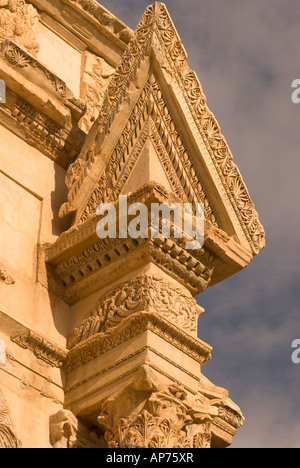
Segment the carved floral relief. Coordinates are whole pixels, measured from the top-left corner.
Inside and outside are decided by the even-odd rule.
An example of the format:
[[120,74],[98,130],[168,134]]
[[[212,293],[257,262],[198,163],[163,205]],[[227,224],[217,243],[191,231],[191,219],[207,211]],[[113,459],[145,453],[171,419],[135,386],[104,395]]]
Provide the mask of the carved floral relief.
[[187,332],[195,334],[197,329],[197,321],[200,311],[195,300],[179,289],[166,282],[161,278],[157,276],[152,276],[142,275],[122,285],[99,301],[88,318],[84,320],[80,327],[76,328],[69,340],[69,347],[72,348],[81,342],[98,333],[104,332],[109,329],[116,326],[125,318],[134,313],[144,311],[152,311],[160,314],[174,323]]

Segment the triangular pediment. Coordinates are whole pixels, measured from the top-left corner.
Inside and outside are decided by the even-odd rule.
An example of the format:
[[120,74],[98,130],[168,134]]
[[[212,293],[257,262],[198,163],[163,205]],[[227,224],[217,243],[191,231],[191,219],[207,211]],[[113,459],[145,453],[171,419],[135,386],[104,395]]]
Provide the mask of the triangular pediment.
[[182,201],[192,203],[203,202],[205,207],[205,217],[209,222],[237,240],[256,255],[264,245],[264,232],[248,192],[214,116],[207,107],[206,100],[196,74],[188,67],[187,56],[165,6],[157,2],[147,9],[108,87],[101,112],[87,138],[79,157],[68,171],[67,182],[69,189],[68,202],[61,208],[61,216],[75,211],[75,225],[84,222],[96,212],[99,203],[117,200],[118,196],[133,191],[150,180],[159,183],[175,193]]
[[146,139],[146,142],[131,171],[128,171],[128,176],[124,180],[125,184],[121,191],[121,195],[126,194],[136,191],[140,187],[145,185],[151,181],[161,185],[171,192],[173,190],[162,163],[150,136]]

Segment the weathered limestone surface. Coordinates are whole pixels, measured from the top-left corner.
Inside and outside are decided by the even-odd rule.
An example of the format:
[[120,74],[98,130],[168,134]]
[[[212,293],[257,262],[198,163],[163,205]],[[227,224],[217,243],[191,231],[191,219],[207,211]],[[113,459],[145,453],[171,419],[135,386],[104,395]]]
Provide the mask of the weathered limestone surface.
[[[211,359],[212,348],[197,336],[198,318],[204,311],[194,299],[197,295],[246,267],[264,246],[264,232],[244,182],[214,116],[209,109],[197,76],[189,67],[185,50],[165,6],[158,2],[147,8],[135,33],[94,0],[0,0],[0,79],[6,82],[6,102],[0,105],[0,416],[0,448],[138,448],[221,448],[229,446],[244,421],[241,411],[229,398],[228,392],[206,380],[202,369]],[[144,203],[149,209],[153,203],[204,204],[205,220],[205,242],[200,250],[186,250],[185,239],[176,238],[173,225],[170,238],[132,238],[98,239],[96,207],[102,202],[112,203],[120,213],[119,195],[128,195],[128,203]]]

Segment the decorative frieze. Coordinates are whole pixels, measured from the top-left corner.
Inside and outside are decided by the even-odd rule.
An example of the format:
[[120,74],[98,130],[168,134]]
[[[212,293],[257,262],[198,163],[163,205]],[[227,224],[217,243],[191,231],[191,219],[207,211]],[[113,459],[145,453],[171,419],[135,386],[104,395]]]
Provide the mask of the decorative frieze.
[[49,366],[59,368],[63,366],[65,361],[67,357],[67,352],[40,335],[29,330],[28,334],[23,334],[18,332],[11,335],[11,341],[17,344],[24,349],[30,349],[36,357],[40,360],[44,362]]
[[11,40],[7,39],[0,43],[0,51],[1,57],[8,61],[9,64],[17,68],[22,69],[29,67],[32,67],[33,69],[41,71],[54,89],[58,94],[63,98],[67,96],[67,88],[66,83],[53,73],[27,52],[20,46]]
[[[72,228],[59,239],[47,253],[47,262],[55,266],[55,273],[66,291],[65,300],[69,301],[69,291],[76,289],[77,296],[83,282],[97,275],[99,281],[108,275],[104,273],[118,261],[126,272],[130,273],[130,264],[125,260],[135,257],[136,261],[135,268],[139,262],[143,264],[147,261],[155,264],[162,270],[184,285],[195,295],[208,287],[217,264],[217,256],[205,247],[194,250],[186,250],[185,237],[178,239],[174,238],[173,226],[171,222],[171,239],[165,239],[160,231],[158,238],[118,239],[99,239],[96,234],[97,216],[92,216],[84,223]],[[128,204],[139,202],[145,204],[150,209],[152,203],[165,203],[182,202],[175,194],[164,189],[161,185],[154,183],[148,183],[128,196]],[[209,231],[213,232],[217,229],[208,224],[206,228],[207,235],[209,239]],[[115,202],[116,210],[118,210],[118,202]],[[73,253],[76,245],[76,254]],[[73,165],[75,178],[75,167]],[[80,247],[81,242],[84,248]]]
[[16,127],[22,131],[22,135],[25,139],[27,143],[38,149],[52,159],[58,162],[64,167],[68,167],[69,163],[80,150],[83,143],[84,133],[79,130],[75,131],[66,129],[44,114],[20,97],[16,97],[13,105],[10,110],[11,116],[14,120]]
[[[165,385],[148,366],[143,366],[140,371],[128,387],[104,401],[101,407],[101,412],[97,420],[105,435],[105,439],[109,448],[211,448],[211,424],[217,413],[216,408],[206,399],[202,398],[202,404],[190,399],[184,389],[178,385]],[[135,408],[139,408],[138,413]]]
[[179,349],[202,365],[208,362],[211,358],[211,354],[212,348],[208,345],[195,337],[182,330],[164,317],[153,312],[141,312],[125,318],[117,327],[106,332],[93,335],[89,338],[81,342],[81,330],[70,337],[68,345],[71,349],[68,354],[66,365],[67,372],[70,372],[84,365],[100,356],[146,331],[150,331],[162,338],[168,343]]
[[80,327],[75,330],[70,341],[72,347],[94,335],[105,331],[116,326],[125,318],[137,312],[156,312],[172,322],[185,331],[192,334],[196,335],[197,329],[197,320],[199,316],[203,311],[192,297],[187,295],[181,290],[168,283],[159,276],[143,275],[121,285],[113,291],[98,301],[89,318],[84,321]]

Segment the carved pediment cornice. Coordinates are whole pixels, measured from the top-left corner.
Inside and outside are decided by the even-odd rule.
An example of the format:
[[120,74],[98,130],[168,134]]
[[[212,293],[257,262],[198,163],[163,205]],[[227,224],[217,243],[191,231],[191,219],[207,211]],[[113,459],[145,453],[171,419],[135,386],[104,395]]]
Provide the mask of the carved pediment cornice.
[[63,349],[38,333],[29,330],[23,333],[16,332],[11,335],[10,340],[22,348],[27,350],[31,350],[38,359],[46,364],[51,367],[61,368],[64,364],[67,357],[67,351]]
[[133,31],[125,24],[104,7],[95,0],[31,0],[31,3],[40,11],[40,21],[64,37],[68,30],[67,39],[76,48],[78,45],[81,51],[87,49],[100,56],[105,58],[112,66],[116,66],[119,62],[123,53],[131,39],[133,35]]
[[199,315],[203,313],[203,309],[197,305],[196,300],[158,275],[142,275],[120,285],[100,299],[95,306],[89,317],[77,328],[73,332],[69,339],[69,347],[72,348],[78,344],[99,333],[103,333],[119,325],[125,318],[138,312],[154,312],[169,320],[186,332],[197,337],[197,323]]
[[[62,215],[72,212],[82,213],[90,198],[94,199],[93,192],[107,168],[113,152],[117,150],[120,128],[130,129],[131,124],[133,133],[137,133],[141,119],[151,115],[154,95],[155,106],[160,108],[154,123],[167,135],[165,128],[180,130],[177,140],[179,144],[178,153],[182,144],[186,147],[184,152],[193,169],[182,177],[193,187],[191,172],[202,186],[202,192],[207,194],[207,206],[216,223],[230,235],[235,235],[241,244],[256,254],[264,247],[265,235],[247,189],[217,122],[214,116],[207,107],[205,96],[196,74],[189,68],[186,53],[174,26],[164,5],[157,2],[147,9],[108,87],[100,115],[86,140],[78,160],[76,178],[70,186],[68,202],[61,210]],[[167,149],[172,140],[165,137],[163,141]],[[145,103],[137,106],[138,100]],[[141,106],[145,109],[140,116]]]
[[[150,223],[149,219],[149,238],[99,239],[96,229],[99,218],[95,214],[81,224],[73,227],[61,236],[53,246],[46,252],[46,260],[48,264],[53,266],[55,276],[60,285],[64,300],[68,303],[72,304],[114,281],[119,281],[119,270],[124,275],[130,273],[139,267],[152,263],[179,282],[194,295],[201,293],[210,285],[220,281],[245,267],[251,260],[251,254],[243,249],[235,239],[206,220],[205,225],[205,238],[203,248],[198,250],[186,250],[185,239],[165,239],[160,232],[159,238],[151,238]],[[128,204],[137,203],[143,203],[150,209],[152,203],[183,203],[176,195],[158,184],[152,182],[140,188],[128,196]],[[117,214],[119,209],[119,201],[114,202]]]

